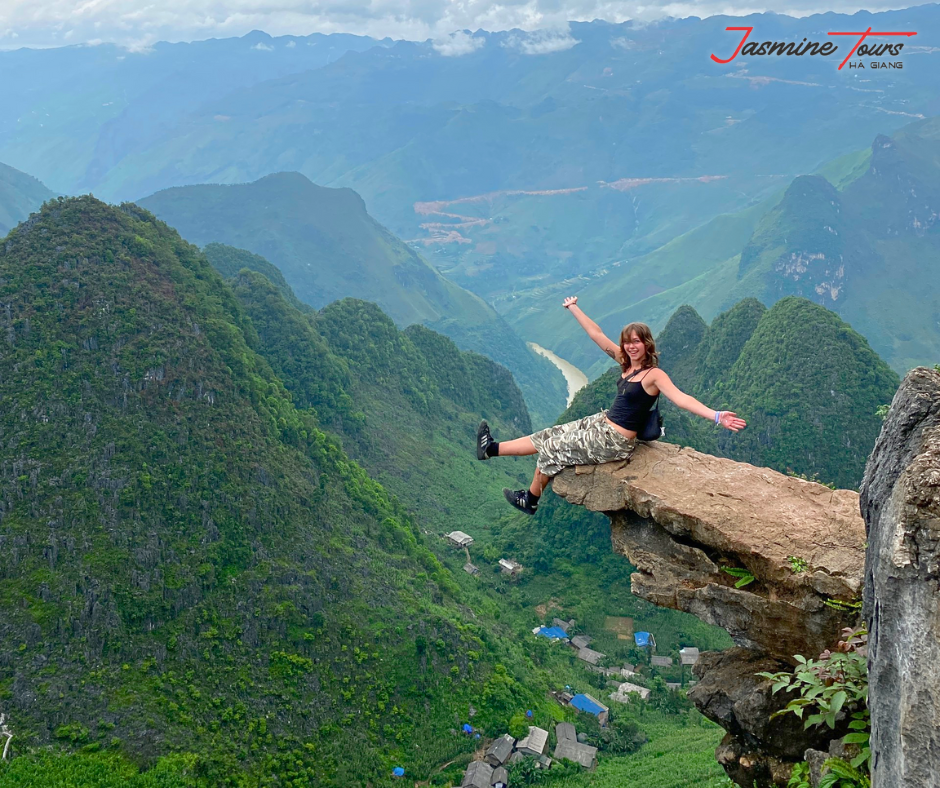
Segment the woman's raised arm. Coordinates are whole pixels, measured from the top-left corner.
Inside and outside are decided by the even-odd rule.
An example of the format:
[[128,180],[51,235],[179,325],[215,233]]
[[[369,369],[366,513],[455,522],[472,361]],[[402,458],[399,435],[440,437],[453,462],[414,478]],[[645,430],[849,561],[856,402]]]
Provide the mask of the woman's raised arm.
[[562,306],[569,310],[588,335],[603,351],[617,362],[622,363],[622,352],[618,345],[605,335],[598,325],[585,314],[577,305],[577,296],[564,298]]
[[720,425],[734,432],[738,431],[747,426],[745,421],[737,417],[735,413],[730,411],[716,411],[706,406],[693,397],[679,390],[662,369],[656,369],[650,376],[651,380],[664,395],[678,407],[696,415],[712,420],[716,425]]

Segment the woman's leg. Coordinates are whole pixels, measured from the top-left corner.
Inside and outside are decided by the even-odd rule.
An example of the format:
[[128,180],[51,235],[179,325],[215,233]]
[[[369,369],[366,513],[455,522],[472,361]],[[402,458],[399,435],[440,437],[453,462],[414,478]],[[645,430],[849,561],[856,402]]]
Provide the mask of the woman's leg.
[[547,476],[541,472],[537,467],[536,469],[529,490],[532,496],[538,498],[544,491],[551,482],[552,477]]
[[499,442],[499,456],[527,456],[538,453],[529,436],[512,440]]

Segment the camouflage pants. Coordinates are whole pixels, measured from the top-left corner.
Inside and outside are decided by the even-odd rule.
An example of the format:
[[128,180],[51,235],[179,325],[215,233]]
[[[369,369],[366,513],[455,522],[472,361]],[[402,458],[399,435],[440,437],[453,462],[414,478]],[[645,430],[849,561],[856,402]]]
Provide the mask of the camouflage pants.
[[598,464],[631,458],[636,446],[636,439],[626,438],[606,421],[607,410],[563,425],[553,426],[532,434],[530,438],[538,452],[537,469],[545,475],[551,477],[558,474],[563,468],[569,466]]

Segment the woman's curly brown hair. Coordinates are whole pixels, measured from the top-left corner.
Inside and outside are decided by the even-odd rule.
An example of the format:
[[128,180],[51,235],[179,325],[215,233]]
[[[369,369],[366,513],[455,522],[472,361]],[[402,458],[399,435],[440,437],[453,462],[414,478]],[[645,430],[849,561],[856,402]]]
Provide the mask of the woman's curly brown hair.
[[630,362],[623,348],[624,344],[629,338],[631,334],[635,332],[644,345],[646,353],[643,364],[643,368],[659,367],[659,356],[651,330],[647,324],[640,322],[633,322],[624,327],[621,333],[619,346],[624,360],[621,364],[622,371],[626,373],[630,368]]

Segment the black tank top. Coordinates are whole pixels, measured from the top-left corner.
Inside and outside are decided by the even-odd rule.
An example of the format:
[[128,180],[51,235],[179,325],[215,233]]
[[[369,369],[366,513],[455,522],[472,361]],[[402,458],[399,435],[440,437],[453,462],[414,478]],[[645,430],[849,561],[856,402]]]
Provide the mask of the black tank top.
[[628,430],[635,431],[641,430],[645,424],[649,413],[658,397],[649,394],[643,389],[641,381],[648,374],[648,370],[640,380],[631,382],[629,378],[638,373],[633,373],[627,378],[621,377],[618,383],[618,393],[607,414],[607,418],[612,422]]

